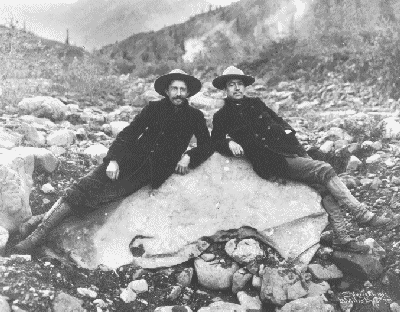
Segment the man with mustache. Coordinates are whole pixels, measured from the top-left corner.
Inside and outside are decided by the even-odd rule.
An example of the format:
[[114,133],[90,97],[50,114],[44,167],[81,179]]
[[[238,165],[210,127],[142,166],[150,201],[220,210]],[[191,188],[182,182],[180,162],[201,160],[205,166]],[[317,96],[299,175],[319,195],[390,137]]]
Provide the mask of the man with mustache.
[[324,208],[329,214],[335,235],[333,245],[334,249],[359,253],[365,253],[369,251],[369,246],[357,242],[349,236],[342,213],[340,209],[339,202],[347,206],[356,219],[359,225],[374,227],[388,226],[391,220],[382,216],[378,216],[370,211],[354,197],[336,174],[334,170],[328,163],[311,159],[308,155],[295,136],[296,131],[258,98],[252,98],[244,96],[245,88],[256,81],[253,77],[246,75],[238,68],[230,66],[218,77],[213,80],[213,86],[226,92],[225,105],[213,116],[213,128],[211,137],[215,150],[223,154],[238,156],[246,156],[253,166],[254,171],[262,178],[268,179],[272,176],[300,181],[312,186],[316,184],[320,185],[319,189],[323,198],[322,202]]
[[[173,173],[186,174],[190,169],[198,166],[210,156],[212,152],[210,136],[203,113],[189,105],[187,98],[199,92],[201,88],[201,82],[194,77],[187,74],[181,70],[177,69],[156,79],[154,86],[155,90],[165,98],[158,101],[150,102],[134,119],[130,124],[119,133],[111,145],[103,163],[88,175],[73,185],[54,205],[45,215],[41,223],[34,232],[13,248],[13,252],[27,252],[42,242],[48,232],[57,225],[67,216],[74,214],[86,214],[106,204],[123,198],[135,192],[146,185],[150,185],[153,190],[161,186],[166,179]],[[197,140],[197,146],[187,151],[188,145],[194,134]]]

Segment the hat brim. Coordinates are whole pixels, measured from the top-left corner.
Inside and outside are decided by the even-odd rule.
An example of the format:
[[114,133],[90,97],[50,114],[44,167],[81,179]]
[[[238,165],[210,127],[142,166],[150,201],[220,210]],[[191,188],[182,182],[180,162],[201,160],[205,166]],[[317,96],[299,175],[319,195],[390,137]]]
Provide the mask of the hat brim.
[[172,80],[181,80],[185,82],[187,86],[189,94],[188,98],[189,97],[192,96],[199,92],[201,89],[201,81],[196,78],[192,76],[179,73],[170,73],[172,74],[168,74],[158,77],[160,78],[157,78],[154,84],[154,88],[156,92],[165,97],[167,97],[167,94],[165,92]]
[[212,81],[213,86],[218,89],[223,90],[226,88],[226,83],[230,80],[235,79],[241,79],[246,87],[254,83],[255,82],[255,78],[251,76],[245,75],[234,74],[230,74],[228,75],[222,75],[216,78]]

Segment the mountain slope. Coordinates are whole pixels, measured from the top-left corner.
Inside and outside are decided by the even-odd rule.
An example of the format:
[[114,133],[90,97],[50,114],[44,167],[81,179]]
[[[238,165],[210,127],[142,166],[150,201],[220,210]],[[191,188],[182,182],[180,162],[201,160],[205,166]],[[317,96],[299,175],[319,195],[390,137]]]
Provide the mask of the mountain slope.
[[164,26],[183,22],[191,16],[208,9],[209,3],[205,0],[79,0],[74,4],[66,4],[38,5],[39,4],[6,6],[0,4],[0,20],[8,21],[13,17],[14,21],[18,20],[21,27],[25,21],[29,30],[46,37],[62,41],[66,39],[66,31],[68,27],[71,40],[76,44],[90,49],[112,43],[126,38],[135,33],[160,29]]
[[101,53],[108,55],[135,68],[161,62],[191,62],[200,59],[218,64],[223,63],[233,63],[258,57],[259,53],[263,51],[265,45],[283,38],[295,38],[306,43],[307,48],[327,49],[330,44],[341,46],[346,38],[376,31],[378,27],[382,26],[381,20],[397,21],[400,17],[400,6],[396,0],[350,0],[346,1],[312,0],[242,0],[225,7],[191,17],[187,22],[166,27],[158,31],[136,34],[118,43],[106,46],[101,49]]

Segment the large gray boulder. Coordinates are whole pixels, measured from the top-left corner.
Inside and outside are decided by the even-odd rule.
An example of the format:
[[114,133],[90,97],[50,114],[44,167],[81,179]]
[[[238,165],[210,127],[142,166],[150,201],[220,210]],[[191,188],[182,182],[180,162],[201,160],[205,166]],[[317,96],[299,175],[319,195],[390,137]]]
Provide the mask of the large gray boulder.
[[[320,196],[308,186],[298,183],[289,183],[285,186],[264,180],[256,175],[247,160],[228,158],[216,153],[202,165],[185,176],[173,175],[164,183],[155,196],[150,197],[147,187],[119,202],[98,210],[85,217],[72,217],[67,220],[53,232],[49,240],[49,246],[57,246],[56,250],[62,250],[83,267],[94,268],[101,264],[114,268],[132,262],[146,268],[176,265],[199,255],[204,249],[199,241],[203,237],[214,238],[229,230],[239,229],[243,236],[254,236],[273,247],[286,259],[293,259],[310,250],[316,250],[322,230],[327,226],[327,215],[320,204]],[[129,248],[130,242],[135,251],[135,258]]]
[[67,111],[65,104],[58,99],[52,97],[46,96],[38,96],[30,98],[26,98],[18,103],[18,107],[20,115],[32,115],[38,117],[43,117],[55,121],[63,120],[64,117]]
[[34,157],[32,154],[22,153],[1,149],[0,152],[1,161],[0,166],[0,180],[2,181],[0,189],[0,226],[10,232],[16,231],[21,223],[29,219],[32,215],[29,203],[29,197],[32,185],[32,175],[34,168]]

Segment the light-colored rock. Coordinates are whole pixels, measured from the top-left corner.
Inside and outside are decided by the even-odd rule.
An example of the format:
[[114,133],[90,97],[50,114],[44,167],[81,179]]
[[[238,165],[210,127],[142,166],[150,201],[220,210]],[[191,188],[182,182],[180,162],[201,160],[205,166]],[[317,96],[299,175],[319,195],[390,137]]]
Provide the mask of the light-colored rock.
[[254,297],[253,297],[249,295],[245,292],[244,291],[240,291],[237,293],[237,297],[240,303],[240,305],[248,309],[253,309],[262,311],[261,310],[262,304],[260,299],[258,296]]
[[317,278],[321,280],[326,280],[342,278],[343,277],[343,273],[333,264],[323,267],[322,265],[318,264],[310,264],[308,267],[309,271]]
[[[5,249],[5,247],[7,243],[9,238],[9,234],[8,230],[1,226],[0,227],[0,257],[4,255]],[[0,305],[1,307],[1,303]]]
[[326,141],[321,145],[319,149],[321,152],[326,154],[332,151],[334,147],[334,142],[330,140]]
[[220,263],[218,259],[210,262],[207,262],[200,258],[196,258],[194,264],[195,270],[197,275],[199,284],[209,289],[218,290],[227,289],[232,287],[232,281],[234,273],[239,269],[238,263],[234,262],[230,265],[225,264],[227,263]]
[[227,302],[219,301],[211,304],[207,307],[200,308],[197,312],[247,312],[247,308],[238,304],[231,303]]
[[38,117],[42,117],[47,118],[54,121],[58,121],[63,119],[67,111],[67,107],[58,99],[46,96],[38,96],[31,98],[26,98],[18,103],[18,107],[20,115],[26,114],[31,115]]
[[203,260],[208,262],[214,260],[216,256],[214,254],[210,253],[205,253],[201,255],[201,257]]
[[191,268],[185,268],[182,272],[181,271],[177,277],[177,283],[183,287],[187,287],[190,286],[193,277],[194,271],[194,269],[190,267]]
[[66,149],[60,146],[51,146],[47,149],[51,152],[56,156],[59,156],[65,153],[66,153]]
[[53,308],[54,312],[67,312],[71,311],[76,312],[83,312],[86,310],[82,307],[83,301],[77,298],[65,293],[61,292],[55,296],[55,298],[53,302]]
[[32,175],[34,168],[34,157],[31,155],[22,155],[14,151],[8,151],[4,152],[0,152],[0,156],[2,160],[0,167],[0,180],[2,181],[0,189],[0,226],[8,230],[10,233],[17,230],[20,224],[29,219],[32,215],[29,203],[29,197],[32,185]]
[[381,124],[378,124],[378,127],[383,127],[383,137],[385,138],[392,139],[396,139],[400,137],[400,123],[397,117],[390,117],[386,118],[379,123]]
[[378,151],[382,150],[383,147],[382,142],[378,141],[374,141],[376,142],[373,142],[372,147],[374,150]]
[[111,129],[112,134],[114,137],[118,135],[118,133],[122,131],[123,129],[129,125],[129,122],[123,121],[114,121],[110,123]]
[[120,298],[126,303],[132,302],[136,300],[137,296],[136,292],[135,292],[130,288],[125,288],[127,289],[123,289],[120,295]]
[[158,307],[153,311],[156,312],[173,312],[177,311],[182,312],[194,312],[189,308],[191,307],[185,306],[164,306],[162,307]]
[[182,287],[179,285],[174,285],[176,286],[172,286],[170,290],[168,295],[167,296],[167,300],[172,301],[176,300],[181,294],[182,292]]
[[331,127],[327,132],[324,138],[329,139],[334,141],[339,140],[345,140],[349,142],[351,142],[353,141],[353,137],[348,134],[344,129],[337,127]]
[[349,171],[357,170],[362,163],[360,159],[353,155],[352,154],[347,165],[346,170]]
[[262,284],[262,278],[258,276],[254,275],[253,274],[252,281],[252,285],[255,289],[256,288],[260,289]]
[[3,148],[10,149],[21,144],[23,136],[18,133],[10,131],[10,130],[2,128],[0,128],[0,147]]
[[45,183],[47,184],[42,185],[41,189],[45,194],[54,193],[55,191],[54,187],[49,183]]
[[51,129],[55,128],[56,126],[52,121],[46,118],[40,118],[30,115],[23,115],[19,117],[20,120],[29,124],[33,126],[38,130],[42,130]]
[[262,285],[260,293],[260,297],[262,301],[269,301],[278,306],[282,306],[286,303],[288,298],[287,295],[287,290],[289,286],[295,282],[295,280],[291,281],[288,280],[285,275],[280,273],[277,269],[272,269],[267,267],[264,271],[262,278]]
[[381,159],[381,155],[379,154],[374,154],[370,156],[366,159],[366,163],[368,164],[372,164],[377,162]]
[[246,270],[242,269],[240,269],[235,272],[234,271],[232,282],[232,292],[236,294],[237,293],[241,290],[244,289],[247,284],[252,278],[253,275]]
[[134,292],[139,293],[137,294],[143,293],[148,291],[148,285],[146,280],[142,279],[140,280],[136,280],[132,281],[128,284],[128,288],[132,289]]
[[[201,254],[197,241],[202,237],[216,238],[227,230],[238,229],[237,237],[241,238],[252,237],[273,247],[286,259],[294,259],[319,242],[321,232],[327,226],[327,214],[321,207],[319,194],[308,186],[298,183],[291,182],[283,186],[259,178],[246,160],[227,158],[215,153],[209,160],[185,176],[173,175],[159,188],[156,196],[150,198],[146,187],[118,203],[112,204],[106,209],[100,209],[83,218],[71,218],[59,226],[49,238],[49,242],[55,243],[62,250],[69,253],[81,266],[95,268],[101,263],[113,268],[133,262],[138,265],[145,268],[176,265]],[[131,243],[131,249],[141,245],[145,252],[134,258],[127,247],[134,237],[141,235]]]
[[103,158],[107,155],[108,149],[104,145],[97,143],[99,144],[96,144],[92,145],[84,150],[84,154],[90,155],[90,157],[94,159],[100,164],[103,162]]
[[391,312],[400,312],[400,305],[398,303],[394,302],[390,304],[390,306]]
[[200,92],[195,95],[189,98],[189,102],[192,106],[197,108],[200,109],[208,109],[208,110],[222,107],[224,104],[224,100],[222,99],[213,98],[205,96],[202,92]]
[[295,300],[304,297],[308,294],[307,290],[304,289],[302,285],[301,281],[298,281],[293,284],[287,287],[287,299],[290,300]]
[[237,239],[233,239],[227,242],[225,246],[225,250],[229,256],[239,263],[243,264],[252,262],[263,257],[264,253],[259,244],[256,240],[249,238],[251,239],[245,239],[238,241]]
[[81,295],[86,297],[95,298],[97,297],[97,292],[91,289],[85,288],[77,288],[77,292]]
[[372,238],[367,238],[363,243],[369,246],[370,246],[370,250],[368,254],[378,257],[380,259],[385,258],[386,256],[386,252],[384,248],[377,242]]
[[0,295],[0,311],[5,312],[11,312],[11,309],[6,299],[6,297]]
[[31,143],[36,146],[42,146],[45,144],[46,140],[45,136],[43,132],[39,132],[33,125],[29,124],[23,122],[22,124],[21,122],[21,130],[24,134],[26,141]]
[[65,129],[61,129],[63,130],[57,130],[49,134],[46,139],[46,143],[49,145],[64,146],[69,146],[74,142],[75,136],[74,132],[71,130]]
[[308,285],[308,292],[307,297],[311,297],[320,296],[324,294],[330,289],[330,285],[325,281],[323,281],[319,283],[309,282]]
[[23,155],[31,156],[28,155],[33,155],[35,164],[34,170],[39,173],[51,173],[55,171],[59,163],[58,158],[49,150],[44,148],[30,147],[16,147],[11,150]]
[[326,309],[325,304],[322,297],[320,296],[318,297],[313,297],[301,298],[290,302],[284,305],[279,311],[280,312],[327,312],[327,307]]

